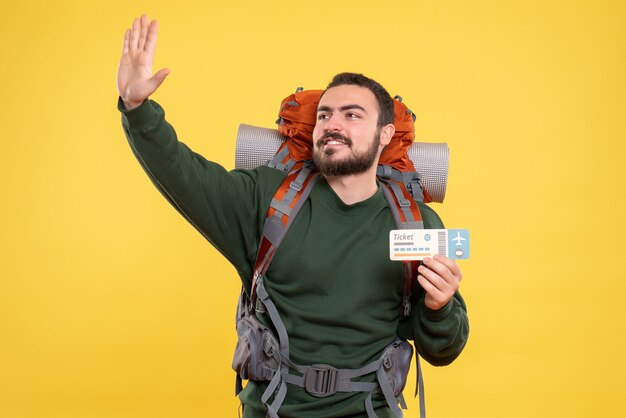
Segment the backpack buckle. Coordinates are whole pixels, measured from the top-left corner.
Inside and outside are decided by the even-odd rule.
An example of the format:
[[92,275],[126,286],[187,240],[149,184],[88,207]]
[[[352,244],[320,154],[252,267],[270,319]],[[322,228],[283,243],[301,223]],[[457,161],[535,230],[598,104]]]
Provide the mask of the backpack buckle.
[[415,200],[423,201],[424,198],[420,180],[419,177],[417,178],[412,180],[406,184],[406,187],[409,193],[413,196]]
[[304,387],[307,392],[313,396],[318,397],[325,397],[333,395],[337,390],[337,376],[338,370],[335,368],[328,365],[319,364],[310,366],[310,367],[305,374],[304,379]]
[[294,191],[298,192],[302,189],[303,185],[301,181],[298,181],[298,178],[296,178],[290,183],[289,188],[294,190]]

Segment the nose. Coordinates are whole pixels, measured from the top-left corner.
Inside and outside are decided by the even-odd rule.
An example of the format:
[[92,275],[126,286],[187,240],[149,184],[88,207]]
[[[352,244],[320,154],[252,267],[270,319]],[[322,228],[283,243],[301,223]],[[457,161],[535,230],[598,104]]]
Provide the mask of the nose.
[[336,132],[341,130],[342,126],[339,119],[341,119],[337,116],[339,115],[333,114],[328,117],[328,118],[325,123],[323,128],[324,132]]

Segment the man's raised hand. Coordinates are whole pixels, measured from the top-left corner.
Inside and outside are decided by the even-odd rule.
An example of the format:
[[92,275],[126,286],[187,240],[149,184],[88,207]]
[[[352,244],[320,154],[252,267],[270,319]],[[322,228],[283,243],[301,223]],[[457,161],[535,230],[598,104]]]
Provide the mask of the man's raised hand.
[[118,69],[117,80],[118,92],[123,101],[126,108],[131,109],[138,106],[153,93],[155,92],[171,71],[165,67],[153,75],[152,70],[158,30],[158,25],[156,20],[149,22],[148,16],[144,15],[133,21],[132,28],[126,30],[124,37],[123,50]]

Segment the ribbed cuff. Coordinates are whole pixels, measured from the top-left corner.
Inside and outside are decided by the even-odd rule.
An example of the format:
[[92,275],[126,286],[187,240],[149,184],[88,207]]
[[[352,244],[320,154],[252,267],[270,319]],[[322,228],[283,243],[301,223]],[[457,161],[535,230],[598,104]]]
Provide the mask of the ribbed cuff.
[[454,300],[454,296],[448,303],[438,310],[434,310],[427,307],[424,303],[423,298],[420,302],[425,316],[428,320],[435,321],[439,321],[445,318],[449,315],[453,308]]
[[144,131],[152,128],[155,124],[163,115],[163,110],[156,102],[147,99],[142,104],[135,108],[130,110],[126,109],[122,99],[118,96],[118,109],[122,114],[122,120],[124,125],[132,131]]

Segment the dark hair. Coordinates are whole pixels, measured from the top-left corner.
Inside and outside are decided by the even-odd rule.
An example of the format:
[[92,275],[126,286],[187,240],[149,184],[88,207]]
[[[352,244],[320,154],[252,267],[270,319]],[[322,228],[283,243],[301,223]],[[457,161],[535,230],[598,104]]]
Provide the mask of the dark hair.
[[378,103],[379,109],[378,127],[380,127],[394,123],[394,104],[391,97],[385,88],[379,83],[361,74],[345,72],[336,74],[325,90],[342,85],[355,85],[369,89],[374,95]]

